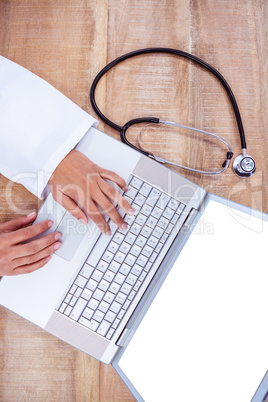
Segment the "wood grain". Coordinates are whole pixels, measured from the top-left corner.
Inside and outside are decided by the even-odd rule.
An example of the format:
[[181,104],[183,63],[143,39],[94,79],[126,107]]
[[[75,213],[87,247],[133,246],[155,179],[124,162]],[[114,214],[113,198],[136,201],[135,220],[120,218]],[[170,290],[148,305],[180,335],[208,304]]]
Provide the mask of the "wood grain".
[[[105,64],[121,54],[140,48],[157,46],[177,48],[192,53],[210,63],[225,76],[235,94],[243,119],[249,153],[257,160],[257,171],[250,179],[242,180],[236,177],[230,168],[223,176],[205,177],[175,169],[181,174],[212,192],[264,211],[268,212],[267,188],[268,114],[268,80],[267,75],[268,53],[267,43],[268,31],[268,1],[232,0],[164,0],[160,2],[151,0],[108,0],[66,1],[2,0],[0,4],[0,53],[44,78],[88,112],[94,115],[89,100],[89,92],[92,79]],[[125,62],[107,74],[98,87],[97,98],[101,109],[115,122],[122,124],[135,117],[151,115],[210,131],[220,135],[230,142],[236,155],[240,153],[240,144],[235,119],[224,89],[213,76],[198,66],[181,58],[165,55],[151,55],[136,58]],[[134,399],[113,369],[100,363],[2,308],[0,314],[0,401],[130,401]],[[148,128],[144,135],[144,144],[155,153],[190,166],[205,168],[218,167],[224,156],[223,149],[218,150],[216,142],[201,141],[200,136],[189,136],[187,132],[162,128],[155,130]],[[0,180],[0,222],[6,221],[17,215],[37,209],[42,203],[20,185],[10,182],[2,176]],[[139,127],[129,130],[128,137],[136,144]],[[101,123],[99,127],[118,139],[118,133]]]

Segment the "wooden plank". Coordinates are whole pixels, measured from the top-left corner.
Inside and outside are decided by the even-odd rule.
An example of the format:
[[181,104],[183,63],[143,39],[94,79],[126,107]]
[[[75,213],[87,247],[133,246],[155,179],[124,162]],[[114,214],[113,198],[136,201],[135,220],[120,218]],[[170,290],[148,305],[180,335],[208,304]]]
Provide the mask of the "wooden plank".
[[[243,121],[247,143],[248,153],[256,159],[257,171],[251,178],[242,180],[234,175],[230,168],[225,174],[213,178],[192,176],[194,180],[209,191],[264,211],[268,212],[267,195],[267,149],[268,139],[266,127],[267,119],[267,112],[263,107],[267,102],[267,75],[264,71],[267,60],[267,49],[264,44],[268,19],[267,8],[262,1],[253,2],[247,1],[205,1],[199,2],[194,0],[191,4],[191,52],[208,62],[220,71],[227,80],[235,95]],[[241,153],[241,149],[238,131],[233,112],[225,92],[216,79],[200,68],[192,67],[191,74],[191,125],[209,130],[223,136],[233,147],[234,157]],[[213,159],[214,151],[210,146],[195,149],[190,155],[192,164],[197,160],[201,165],[206,159],[209,163]]]

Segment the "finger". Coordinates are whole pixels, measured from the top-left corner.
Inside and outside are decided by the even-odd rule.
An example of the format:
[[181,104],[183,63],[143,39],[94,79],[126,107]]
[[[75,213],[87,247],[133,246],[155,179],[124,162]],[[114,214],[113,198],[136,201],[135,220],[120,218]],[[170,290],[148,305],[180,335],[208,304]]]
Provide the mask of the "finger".
[[8,233],[7,235],[9,238],[10,244],[14,245],[31,239],[36,236],[44,232],[50,228],[53,224],[53,221],[49,220],[47,220],[37,224],[24,228],[16,230],[16,231]]
[[108,215],[117,226],[123,229],[127,229],[127,224],[119,213],[118,211],[112,203],[106,196],[104,193],[100,191],[97,198],[98,205],[102,208],[104,213]]
[[121,209],[125,212],[130,215],[134,215],[135,211],[126,199],[114,188],[108,183],[104,180],[99,183],[99,186],[103,193],[106,195],[117,204],[118,204]]
[[22,256],[24,257],[17,258],[12,261],[13,269],[16,269],[21,266],[30,265],[35,263],[47,257],[48,257],[61,247],[61,243],[57,242],[54,242],[53,244],[45,248],[40,251],[33,254]]
[[32,264],[25,265],[14,269],[10,275],[14,275],[26,274],[31,273],[45,266],[47,263],[51,258],[51,256],[48,256]]
[[87,213],[91,219],[99,228],[103,233],[107,235],[111,235],[111,231],[109,226],[107,222],[105,220],[102,214],[93,201],[89,201],[89,204],[86,210]]
[[63,206],[70,214],[83,223],[88,223],[88,219],[86,214],[85,213],[77,204],[72,198],[62,193],[54,195],[55,200]]
[[127,191],[128,189],[127,185],[125,181],[122,177],[118,175],[114,172],[105,169],[101,169],[101,167],[99,171],[100,176],[104,179],[107,179],[116,183],[123,191]]
[[18,229],[24,226],[33,222],[36,217],[36,212],[32,212],[32,213],[28,215],[24,215],[16,218],[4,223],[0,224],[0,233],[7,233]]
[[[37,240],[34,240],[26,244],[23,244],[14,246],[12,251],[16,254],[15,255],[14,261],[21,257],[32,256],[39,253],[40,251],[44,250],[48,250],[49,247],[51,247],[49,250],[52,252],[45,255],[48,255],[55,251],[54,249],[53,251],[54,243],[60,239],[61,235],[61,233],[57,232],[55,232]],[[39,261],[42,258],[38,258]],[[57,242],[55,245],[58,244]]]

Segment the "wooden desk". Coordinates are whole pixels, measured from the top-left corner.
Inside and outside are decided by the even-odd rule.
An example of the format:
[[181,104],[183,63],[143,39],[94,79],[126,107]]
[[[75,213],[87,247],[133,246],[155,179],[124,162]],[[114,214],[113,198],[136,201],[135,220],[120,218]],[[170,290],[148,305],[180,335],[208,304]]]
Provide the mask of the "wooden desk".
[[[216,67],[226,78],[234,92],[243,118],[249,153],[257,160],[257,172],[249,179],[241,179],[235,176],[230,167],[224,175],[208,177],[177,170],[181,174],[214,193],[253,207],[268,212],[267,190],[268,110],[267,46],[268,2],[261,0],[250,1],[244,0],[179,0],[151,1],[147,0],[61,1],[50,1],[19,0],[0,2],[0,54],[24,66],[49,82],[88,112],[94,115],[89,99],[89,90],[93,78],[105,64],[121,54],[138,48],[158,46],[177,48],[194,54]],[[98,91],[98,98],[101,108],[115,121],[122,124],[135,117],[150,115],[218,133],[230,142],[236,155],[240,153],[240,141],[233,112],[224,90],[215,78],[201,68],[185,60],[171,56],[152,55],[140,57],[126,62],[107,75],[102,81]],[[9,312],[1,308],[0,323],[0,401],[129,401],[134,400],[113,369],[76,350]],[[203,167],[220,166],[224,153],[215,150],[216,143],[202,142],[199,137],[165,129],[153,132],[149,129],[145,135],[146,145],[161,155],[191,166]],[[0,182],[1,201],[0,206],[0,220],[5,221],[21,213],[27,213],[37,208],[41,203],[23,188],[1,177]],[[99,127],[118,139],[118,134],[100,122]],[[135,143],[138,127],[127,134]]]

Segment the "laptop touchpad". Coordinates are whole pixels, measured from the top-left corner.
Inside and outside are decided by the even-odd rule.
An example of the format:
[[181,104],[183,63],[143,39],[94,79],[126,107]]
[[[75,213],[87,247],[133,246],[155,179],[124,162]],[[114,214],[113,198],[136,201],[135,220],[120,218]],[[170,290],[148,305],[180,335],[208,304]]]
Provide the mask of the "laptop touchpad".
[[80,222],[70,214],[66,212],[63,217],[59,224],[55,230],[59,232],[63,235],[60,240],[62,244],[61,248],[54,253],[63,258],[68,261],[72,259],[73,256],[85,235],[88,231],[88,226]]

